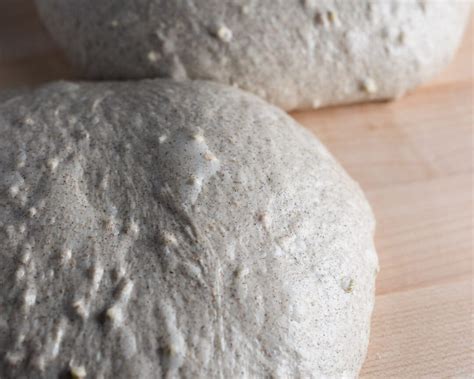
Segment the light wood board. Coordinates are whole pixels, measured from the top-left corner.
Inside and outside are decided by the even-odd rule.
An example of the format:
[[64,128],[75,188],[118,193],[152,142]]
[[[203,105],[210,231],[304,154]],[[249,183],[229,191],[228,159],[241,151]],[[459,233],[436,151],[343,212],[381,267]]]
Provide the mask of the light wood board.
[[[462,45],[450,67],[428,84],[396,102],[358,105],[294,113],[293,117],[316,134],[328,147],[352,176],[360,183],[373,207],[377,220],[376,244],[380,259],[381,270],[377,282],[377,294],[368,356],[361,374],[362,378],[461,378],[474,377],[473,356],[473,201],[473,40],[474,30],[472,21]],[[0,0],[0,89],[39,84],[48,80],[74,77],[73,71],[48,37],[38,20],[29,0]]]

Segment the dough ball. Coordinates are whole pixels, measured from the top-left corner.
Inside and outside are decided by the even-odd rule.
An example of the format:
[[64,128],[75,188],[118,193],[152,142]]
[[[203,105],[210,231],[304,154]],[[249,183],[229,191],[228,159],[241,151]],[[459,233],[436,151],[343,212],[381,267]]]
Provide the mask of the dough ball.
[[181,82],[149,79],[141,82],[55,83],[0,103],[0,377],[50,378],[69,372],[75,377],[120,378],[196,377],[201,378],[271,377],[356,377],[365,357],[374,298],[374,279],[379,266],[373,244],[374,220],[369,206],[360,190],[317,139],[280,110],[243,91],[208,82]]
[[109,79],[167,77],[178,80],[191,79],[206,79],[237,86],[260,96],[286,110],[355,102],[396,98],[430,78],[448,63],[460,41],[469,13],[470,2],[466,1],[410,0],[216,0],[194,1],[144,0],[139,1],[119,0],[36,0],[38,8],[46,26],[73,63],[89,78],[105,78]]

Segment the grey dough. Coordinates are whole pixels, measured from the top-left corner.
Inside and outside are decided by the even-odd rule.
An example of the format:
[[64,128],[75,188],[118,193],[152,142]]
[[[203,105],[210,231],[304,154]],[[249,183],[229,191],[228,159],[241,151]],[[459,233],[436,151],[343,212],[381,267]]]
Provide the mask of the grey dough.
[[110,79],[168,77],[178,80],[191,79],[204,79],[237,86],[253,93],[286,110],[355,102],[396,98],[430,78],[447,64],[459,43],[469,15],[470,1],[410,0],[207,0],[200,1],[138,0],[36,0],[41,17],[54,38],[85,77]]
[[76,377],[107,378],[238,378],[285,378],[356,377],[366,354],[378,263],[373,244],[374,218],[361,191],[318,140],[279,109],[244,91],[208,82],[179,83],[171,80],[147,80],[140,82],[54,83],[0,104],[0,378],[54,378],[69,371]]

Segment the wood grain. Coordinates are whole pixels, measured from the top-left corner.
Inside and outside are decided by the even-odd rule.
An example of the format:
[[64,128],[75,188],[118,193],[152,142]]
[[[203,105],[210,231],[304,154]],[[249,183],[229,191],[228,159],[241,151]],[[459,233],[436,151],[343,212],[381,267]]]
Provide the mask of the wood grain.
[[473,291],[473,89],[472,39],[474,28],[472,18],[461,48],[451,66],[431,82],[396,102],[358,105],[293,114],[296,119],[315,133],[329,148],[351,175],[360,183],[373,207],[377,221],[376,244],[382,269],[377,280],[377,293],[368,356],[361,374],[361,378],[474,378]]
[[424,286],[377,296],[377,307],[374,318],[369,356],[364,367],[363,378],[385,378],[389,377],[404,378],[441,378],[450,377],[463,378],[472,377],[472,347],[472,334],[468,331],[472,321],[470,315],[472,308],[472,281],[467,278],[429,286]]
[[[368,356],[361,374],[362,378],[461,378],[474,377],[473,342],[473,223],[473,43],[474,27],[471,21],[463,44],[450,67],[429,83],[396,102],[358,105],[295,113],[293,117],[316,134],[328,147],[352,176],[360,183],[373,207],[378,222],[376,241],[381,267],[377,283],[377,294]],[[0,0],[0,89],[35,85],[49,80],[75,77],[74,71],[55,47],[38,20],[30,0]]]

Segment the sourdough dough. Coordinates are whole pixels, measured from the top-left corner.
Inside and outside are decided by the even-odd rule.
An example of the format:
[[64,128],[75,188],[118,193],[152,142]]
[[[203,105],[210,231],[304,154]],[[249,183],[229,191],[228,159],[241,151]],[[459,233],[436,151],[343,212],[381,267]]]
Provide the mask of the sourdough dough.
[[68,371],[77,377],[118,378],[196,377],[209,378],[265,377],[285,378],[356,377],[365,357],[374,297],[374,281],[378,265],[372,239],[374,224],[372,213],[361,191],[316,139],[280,110],[245,92],[213,83],[153,80],[131,83],[55,83],[0,104],[0,377],[55,377]]
[[45,25],[76,66],[89,78],[135,78],[168,77],[178,79],[205,79],[238,86],[256,94],[287,110],[379,99],[396,98],[428,79],[447,64],[459,42],[469,14],[469,1],[411,0],[218,0],[195,1],[143,0],[138,1],[120,0],[36,0]]

